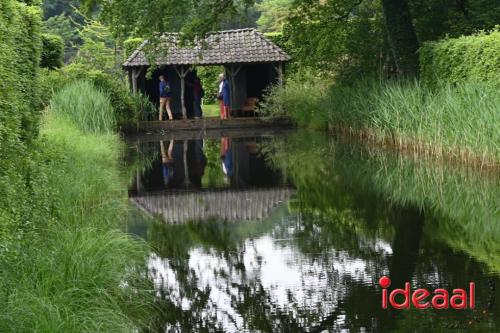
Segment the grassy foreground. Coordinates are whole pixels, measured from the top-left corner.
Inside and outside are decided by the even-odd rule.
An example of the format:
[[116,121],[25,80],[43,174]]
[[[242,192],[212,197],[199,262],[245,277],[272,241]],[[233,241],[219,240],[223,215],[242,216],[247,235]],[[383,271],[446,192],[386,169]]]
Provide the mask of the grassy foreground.
[[299,126],[315,128],[330,128],[341,134],[359,136],[373,142],[391,145],[403,149],[436,156],[443,156],[470,162],[485,164],[496,164],[500,159],[500,132],[497,127],[500,120],[500,91],[493,86],[474,83],[462,83],[454,85],[445,84],[432,89],[415,82],[394,82],[363,81],[349,86],[338,85],[326,86],[321,80],[313,78],[291,79],[285,88],[276,88],[269,98],[264,110],[272,114],[286,114],[295,120]]
[[[101,93],[88,84],[82,83],[64,89],[54,97],[51,109],[45,115],[38,144],[41,151],[38,172],[34,177],[47,177],[47,188],[43,189],[49,204],[46,209],[51,217],[48,221],[32,221],[36,225],[24,236],[25,240],[17,255],[9,258],[3,258],[0,273],[0,297],[2,301],[2,310],[0,314],[0,332],[135,332],[148,325],[152,309],[151,285],[146,278],[143,269],[148,251],[146,244],[119,231],[119,224],[125,220],[127,212],[126,176],[120,164],[123,148],[120,138],[112,132],[111,123],[94,118],[92,114],[111,110],[109,100]],[[81,104],[74,103],[74,91],[80,91],[83,100]],[[100,108],[89,106],[90,101]]]

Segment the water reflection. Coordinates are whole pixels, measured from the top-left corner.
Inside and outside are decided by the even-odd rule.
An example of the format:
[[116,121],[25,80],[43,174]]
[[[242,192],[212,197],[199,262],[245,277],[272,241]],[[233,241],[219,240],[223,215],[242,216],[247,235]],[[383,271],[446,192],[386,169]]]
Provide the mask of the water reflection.
[[293,191],[285,182],[280,172],[269,167],[266,162],[266,156],[257,150],[258,139],[232,139],[225,136],[219,140],[188,140],[184,141],[172,140],[168,142],[151,143],[139,148],[145,151],[158,151],[149,168],[138,174],[131,190],[131,199],[143,212],[152,217],[158,217],[167,223],[177,223],[215,218],[233,221],[251,220],[255,221],[264,219],[277,207],[290,199]]
[[155,155],[148,168],[138,175],[130,194],[163,190],[211,188],[238,188],[283,186],[285,182],[280,171],[270,167],[266,162],[266,156],[257,149],[260,139],[256,138],[244,139],[232,139],[227,136],[220,139],[202,140],[172,140],[141,144],[137,149]]
[[[156,285],[160,310],[154,330],[160,332],[440,332],[454,329],[481,332],[496,332],[500,326],[500,311],[496,301],[500,295],[495,288],[500,270],[498,211],[498,175],[467,170],[343,144],[318,135],[301,134],[265,142],[261,140],[221,140],[203,142],[204,170],[200,188],[194,191],[198,196],[215,190],[236,193],[250,200],[221,201],[228,204],[220,211],[234,211],[234,216],[194,215],[179,224],[150,223],[137,228],[156,250],[149,258],[150,274]],[[465,287],[470,280],[476,282],[476,310],[451,310],[399,311],[381,310],[381,292],[376,281],[384,274],[390,275],[395,287],[409,280],[413,285],[430,289]],[[170,190],[171,183],[154,184],[155,166],[142,176],[146,188]],[[258,218],[245,219],[246,209],[256,203],[271,208]],[[278,190],[287,192],[273,203],[270,194]],[[190,205],[208,210],[201,202],[192,201]],[[195,164],[194,159],[186,158],[187,168]],[[172,215],[179,210],[171,209],[161,216]],[[175,155],[174,142],[174,163],[181,164]],[[230,165],[223,163],[229,154]],[[149,191],[135,192],[140,197]],[[175,201],[171,195],[167,201]]]

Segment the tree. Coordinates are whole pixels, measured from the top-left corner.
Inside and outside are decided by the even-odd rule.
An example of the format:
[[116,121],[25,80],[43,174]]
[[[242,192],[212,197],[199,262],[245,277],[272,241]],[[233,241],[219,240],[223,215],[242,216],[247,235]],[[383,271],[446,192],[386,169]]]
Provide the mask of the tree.
[[260,3],[257,3],[255,7],[260,12],[260,16],[257,22],[259,29],[264,32],[277,32],[281,31],[284,24],[288,16],[294,0],[264,0]]
[[52,17],[62,15],[69,16],[74,19],[78,19],[78,14],[74,10],[75,7],[79,7],[81,1],[75,0],[44,0],[41,7],[42,7],[43,15],[44,20],[47,20]]
[[298,67],[308,67],[317,70],[335,73],[337,78],[351,81],[360,76],[378,76],[390,61],[390,55],[385,38],[384,22],[379,1],[375,0],[366,0],[361,3],[345,1],[342,6],[339,1],[331,0],[321,2],[308,0],[295,1],[295,7],[291,10],[283,31],[287,51],[291,53]]
[[57,16],[53,16],[49,18],[43,22],[43,31],[46,33],[57,35],[61,37],[64,43],[65,49],[65,60],[68,60],[76,53],[77,47],[81,42],[78,32],[77,28],[70,18],[64,14],[61,14]]
[[[486,0],[456,0],[452,1],[430,0],[292,0],[209,0],[147,0],[138,2],[134,0],[82,0],[86,8],[93,8],[97,2],[102,10],[102,18],[112,29],[115,37],[122,38],[131,36],[154,39],[160,32],[182,31],[184,41],[192,41],[196,37],[205,36],[208,32],[228,27],[227,23],[255,4],[262,12],[260,24],[264,30],[278,29],[283,16],[287,16],[288,34],[293,45],[305,59],[318,60],[318,55],[322,55],[316,65],[328,67],[326,62],[333,58],[334,63],[347,62],[351,66],[363,68],[357,64],[370,62],[379,67],[390,68],[393,62],[397,75],[406,76],[418,75],[418,55],[419,41],[443,37],[448,33],[456,34],[473,32],[478,29],[489,28],[500,20],[500,3]],[[284,14],[281,7],[288,4],[291,10]],[[391,62],[385,52],[386,45],[390,51]],[[379,24],[382,14],[385,19]],[[337,46],[328,39],[338,42]]]
[[408,0],[382,0],[382,4],[386,23],[389,43],[398,73],[405,76],[414,76],[418,74],[418,51],[419,45],[413,24],[408,4]]

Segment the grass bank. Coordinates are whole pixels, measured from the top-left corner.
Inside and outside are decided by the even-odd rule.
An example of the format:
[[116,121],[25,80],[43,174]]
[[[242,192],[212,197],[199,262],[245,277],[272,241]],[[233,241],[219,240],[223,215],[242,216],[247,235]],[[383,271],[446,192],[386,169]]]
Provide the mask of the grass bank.
[[493,86],[475,83],[444,84],[432,89],[413,81],[409,82],[389,81],[362,81],[349,86],[343,85],[326,85],[319,78],[309,77],[289,80],[285,88],[275,88],[264,107],[267,113],[275,115],[286,115],[295,120],[299,126],[324,129],[329,128],[343,135],[357,136],[372,142],[394,146],[398,148],[439,157],[449,157],[467,162],[483,164],[497,164],[500,160],[500,132],[497,127],[500,120],[500,91]]
[[[153,300],[150,292],[152,288],[144,272],[145,259],[149,252],[147,244],[118,231],[127,214],[127,178],[121,164],[124,148],[118,136],[113,133],[114,120],[102,113],[113,112],[108,98],[86,82],[68,86],[55,95],[51,107],[43,118],[40,137],[36,143],[37,154],[32,155],[37,168],[33,170],[31,177],[45,179],[44,187],[35,192],[41,197],[33,196],[30,203],[36,208],[41,201],[48,217],[44,220],[34,219],[22,234],[23,239],[14,255],[2,257],[2,269],[0,273],[0,296],[2,300],[2,310],[0,314],[0,332],[135,332],[149,325]],[[81,94],[75,101],[75,91]]]

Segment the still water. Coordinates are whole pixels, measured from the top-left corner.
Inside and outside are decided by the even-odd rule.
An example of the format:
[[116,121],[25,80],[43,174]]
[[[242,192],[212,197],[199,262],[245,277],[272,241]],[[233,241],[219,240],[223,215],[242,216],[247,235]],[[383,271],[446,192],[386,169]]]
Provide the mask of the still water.
[[[499,276],[500,270],[500,217],[498,201],[500,194],[500,178],[496,170],[473,170],[415,157],[410,154],[401,155],[345,143],[318,133],[299,132],[283,136],[267,137],[153,141],[146,139],[135,142],[131,151],[136,177],[130,189],[130,200],[146,219],[132,218],[128,230],[148,240],[154,250],[149,257],[148,272],[156,288],[159,311],[154,329],[160,332],[500,332]],[[377,280],[384,275],[390,276],[393,288],[403,287],[405,282],[411,282],[412,289],[465,288],[473,281],[476,285],[476,309],[458,310],[409,310],[381,309],[382,292]]]

